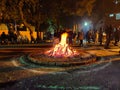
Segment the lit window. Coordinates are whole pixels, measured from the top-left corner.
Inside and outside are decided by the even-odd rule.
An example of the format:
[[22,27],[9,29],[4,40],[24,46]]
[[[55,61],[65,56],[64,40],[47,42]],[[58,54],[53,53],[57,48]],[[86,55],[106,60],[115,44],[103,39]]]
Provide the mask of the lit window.
[[114,14],[109,14],[109,17],[114,17]]
[[117,13],[116,16],[116,20],[120,20],[120,13]]

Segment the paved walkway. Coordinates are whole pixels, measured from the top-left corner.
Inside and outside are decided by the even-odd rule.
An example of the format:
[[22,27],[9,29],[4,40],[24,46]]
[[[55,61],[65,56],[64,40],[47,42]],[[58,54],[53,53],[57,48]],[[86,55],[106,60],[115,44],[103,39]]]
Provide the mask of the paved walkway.
[[100,57],[104,57],[105,58],[105,62],[98,65],[99,64],[95,64],[85,67],[81,67],[76,70],[73,70],[67,71],[63,68],[58,68],[52,67],[54,68],[44,67],[36,67],[24,65],[18,62],[18,58],[23,55],[28,54],[32,52],[36,52],[36,50],[42,50],[39,48],[34,47],[30,48],[29,47],[25,48],[20,47],[18,48],[10,48],[12,47],[6,48],[1,48],[0,51],[0,90],[120,90],[120,77],[119,79],[120,73],[120,56],[119,52],[120,50],[119,46],[113,46],[111,43],[111,49],[104,49],[103,46],[93,45],[95,44],[90,44],[83,47],[74,46],[73,48],[78,49],[82,49],[90,53],[95,54]]

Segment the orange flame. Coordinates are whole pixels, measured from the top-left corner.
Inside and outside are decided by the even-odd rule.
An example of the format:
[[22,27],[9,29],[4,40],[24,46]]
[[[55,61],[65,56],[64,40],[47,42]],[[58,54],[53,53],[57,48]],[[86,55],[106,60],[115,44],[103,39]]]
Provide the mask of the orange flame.
[[61,39],[60,44],[62,45],[66,45],[67,43],[67,38],[68,34],[67,33],[63,33],[61,36]]
[[76,55],[78,55],[78,54],[75,50],[71,50],[68,45],[67,42],[67,38],[68,34],[67,33],[63,33],[61,36],[61,40],[59,44],[56,44],[54,48],[44,53],[48,55],[48,56],[61,57],[72,57]]

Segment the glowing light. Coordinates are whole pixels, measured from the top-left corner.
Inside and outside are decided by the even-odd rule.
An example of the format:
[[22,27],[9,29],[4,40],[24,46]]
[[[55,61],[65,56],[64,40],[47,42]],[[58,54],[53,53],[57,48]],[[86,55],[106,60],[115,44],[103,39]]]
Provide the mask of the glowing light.
[[61,37],[60,45],[61,44],[62,45],[66,45],[67,43],[67,38],[68,34],[67,33],[63,33]]
[[118,4],[118,1],[116,0],[115,3],[116,4]]
[[89,24],[86,22],[83,24],[86,26]]
[[109,17],[114,17],[114,14],[109,14]]

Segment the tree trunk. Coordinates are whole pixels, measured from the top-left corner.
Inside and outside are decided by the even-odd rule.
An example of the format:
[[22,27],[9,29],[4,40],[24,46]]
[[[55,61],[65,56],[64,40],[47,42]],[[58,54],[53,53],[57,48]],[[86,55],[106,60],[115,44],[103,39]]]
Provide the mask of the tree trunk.
[[33,34],[33,31],[31,25],[28,23],[26,21],[24,17],[23,10],[22,12],[23,4],[24,0],[21,0],[19,3],[19,9],[21,18],[25,26],[30,30],[30,35],[32,40],[33,35],[32,37]]
[[40,33],[39,35],[40,29],[40,24],[41,23],[37,22],[36,25],[37,37],[37,42],[40,42],[41,38],[40,40]]

